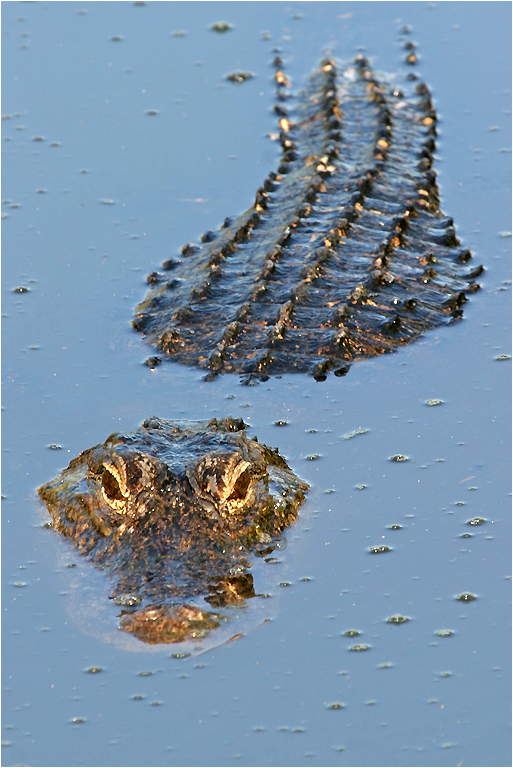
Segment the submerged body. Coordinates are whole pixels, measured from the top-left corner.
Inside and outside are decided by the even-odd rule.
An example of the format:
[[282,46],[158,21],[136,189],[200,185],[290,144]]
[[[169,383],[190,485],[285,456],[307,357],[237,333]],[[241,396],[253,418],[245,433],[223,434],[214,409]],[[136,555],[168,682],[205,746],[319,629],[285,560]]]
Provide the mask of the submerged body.
[[483,270],[466,268],[471,252],[460,247],[452,220],[441,213],[433,164],[437,119],[427,87],[414,76],[376,76],[367,60],[360,56],[352,64],[340,65],[332,58],[323,60],[294,102],[279,59],[275,61],[282,161],[257,192],[254,206],[233,220],[227,219],[219,231],[205,233],[200,244],[186,244],[179,257],[163,263],[166,274],[153,273],[147,278],[152,287],[137,311],[133,324],[159,352],[180,363],[203,367],[210,377],[222,372],[263,378],[272,373],[307,372],[322,380],[329,370],[344,376],[351,361],[391,351],[419,336],[423,331],[458,318],[467,294],[478,289],[473,279]]
[[114,584],[111,599],[121,607],[120,628],[149,643],[166,643],[203,637],[223,621],[222,607],[255,596],[248,555],[264,556],[272,551],[282,532],[295,518],[309,486],[294,475],[278,452],[246,436],[244,421],[230,418],[200,422],[171,422],[151,417],[134,434],[112,434],[104,443],[83,452],[54,480],[38,490],[52,517],[55,530],[72,540],[75,546],[110,577]]

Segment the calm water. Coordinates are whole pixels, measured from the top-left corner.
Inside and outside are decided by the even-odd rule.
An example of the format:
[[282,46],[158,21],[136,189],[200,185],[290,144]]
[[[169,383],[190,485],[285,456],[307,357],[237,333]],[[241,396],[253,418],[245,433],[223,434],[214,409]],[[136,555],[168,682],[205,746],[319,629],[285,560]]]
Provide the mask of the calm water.
[[[509,765],[511,711],[510,360],[495,359],[511,352],[510,196],[511,6],[507,2],[125,3],[2,3],[3,419],[3,765],[271,765],[374,766]],[[378,70],[396,71],[404,55],[396,40],[400,23],[412,24],[421,57],[419,70],[432,89],[440,120],[437,167],[444,211],[454,217],[461,240],[486,267],[481,290],[466,304],[464,321],[431,334],[400,353],[355,365],[346,378],[317,383],[306,376],[285,376],[249,389],[230,376],[205,384],[198,371],[165,363],[153,372],[141,364],[150,351],[130,326],[134,306],[145,294],[145,276],[182,246],[251,204],[256,189],[277,161],[277,146],[265,135],[274,130],[271,48],[279,43],[296,87],[328,47],[341,59],[365,50]],[[296,472],[313,486],[278,562],[255,571],[256,586],[267,585],[272,596],[254,612],[259,618],[240,640],[185,659],[171,658],[172,649],[127,651],[117,636],[106,583],[43,523],[48,519],[34,492],[79,453],[116,430],[131,431],[152,414],[167,418],[244,417],[262,442],[278,446]],[[222,78],[236,68],[252,71],[257,77],[237,86]],[[235,25],[224,35],[208,29],[219,18]],[[371,556],[369,546],[390,545],[390,553]],[[398,612],[411,620],[399,625],[385,621]],[[454,599],[465,591],[478,596],[471,604]],[[388,461],[398,452],[411,458],[405,464]],[[356,641],[370,646],[366,652],[350,652]],[[369,431],[345,440],[358,427]],[[476,516],[487,522],[468,526]]]

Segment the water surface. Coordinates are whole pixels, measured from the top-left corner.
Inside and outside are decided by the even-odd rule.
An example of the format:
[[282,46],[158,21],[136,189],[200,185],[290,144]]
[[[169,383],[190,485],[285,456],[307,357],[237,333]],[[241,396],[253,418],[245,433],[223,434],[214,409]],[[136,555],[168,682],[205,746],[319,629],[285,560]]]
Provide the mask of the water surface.
[[[510,765],[510,573],[510,360],[496,357],[511,354],[510,194],[511,6],[506,2],[386,3],[14,3],[2,4],[3,224],[3,761],[5,765]],[[354,365],[346,378],[320,382],[295,374],[247,388],[229,375],[204,383],[200,372],[167,363],[152,371],[142,364],[150,350],[130,326],[134,307],[146,292],[145,276],[190,241],[252,204],[255,190],[276,163],[279,148],[266,136],[274,130],[271,48],[280,45],[295,87],[328,49],[344,60],[363,50],[377,70],[392,72],[404,65],[397,29],[411,23],[420,54],[419,70],[431,88],[440,118],[437,163],[443,210],[455,219],[459,237],[487,269],[459,324],[433,332],[400,353]],[[242,415],[263,443],[275,445],[312,489],[277,563],[260,565],[254,580],[271,594],[241,639],[186,659],[172,658],[173,648],[126,650],[113,629],[110,645],[104,627],[116,627],[106,583],[43,523],[48,519],[34,492],[79,453],[116,430],[131,431],[152,414],[171,419]],[[223,79],[234,68],[256,73],[240,86]],[[208,28],[220,18],[234,24],[224,35]],[[383,545],[392,551],[373,555],[368,548]],[[399,613],[410,620],[401,624],[386,621]],[[473,602],[457,601],[457,594],[476,594]],[[479,527],[466,523],[477,516],[486,519]],[[408,462],[390,462],[399,453]]]

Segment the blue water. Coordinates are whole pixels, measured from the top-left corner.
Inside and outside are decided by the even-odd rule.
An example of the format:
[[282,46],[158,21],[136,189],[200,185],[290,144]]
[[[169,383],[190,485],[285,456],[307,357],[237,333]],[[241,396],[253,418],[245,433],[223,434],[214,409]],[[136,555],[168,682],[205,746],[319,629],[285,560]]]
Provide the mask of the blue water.
[[[511,5],[505,2],[125,3],[2,3],[3,496],[3,765],[220,765],[425,766],[511,764],[511,418],[511,359],[495,359],[511,352]],[[377,69],[394,72],[405,54],[396,42],[399,26],[411,23],[420,54],[419,71],[430,86],[440,118],[436,166],[444,211],[454,217],[460,239],[486,267],[481,290],[464,306],[464,321],[432,333],[400,353],[354,365],[346,378],[318,383],[305,376],[285,376],[248,389],[234,376],[203,383],[200,372],[165,362],[153,372],[141,364],[150,351],[130,326],[134,306],[145,295],[146,275],[185,244],[251,204],[257,187],[277,162],[277,146],[266,136],[274,130],[271,48],[279,44],[295,87],[328,49],[344,60],[363,50]],[[105,632],[108,585],[43,523],[48,519],[34,492],[79,453],[116,430],[131,431],[152,414],[171,419],[241,415],[263,442],[276,446],[312,490],[278,563],[256,571],[256,581],[272,585],[261,618],[241,639],[185,659],[171,658],[172,649],[129,651]],[[238,86],[223,79],[233,69],[252,70],[256,77]],[[208,27],[221,18],[234,24],[224,35]],[[369,546],[390,545],[392,552],[371,556]],[[385,620],[398,612],[411,620],[398,626]],[[465,591],[478,597],[468,604],[454,598]],[[398,452],[411,458],[406,464],[388,461]],[[357,642],[371,646],[364,653],[347,650]],[[473,517],[486,518],[480,527],[466,524]],[[359,427],[369,432],[342,439]]]

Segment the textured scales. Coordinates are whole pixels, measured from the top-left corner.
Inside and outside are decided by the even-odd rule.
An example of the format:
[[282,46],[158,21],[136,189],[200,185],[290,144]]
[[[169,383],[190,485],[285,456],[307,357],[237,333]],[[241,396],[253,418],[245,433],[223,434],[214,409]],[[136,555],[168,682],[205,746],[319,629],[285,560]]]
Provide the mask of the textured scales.
[[[433,162],[437,119],[428,88],[412,72],[407,77],[376,75],[365,58],[359,55],[353,63],[342,65],[330,57],[323,60],[293,104],[281,58],[275,58],[278,114],[283,155],[277,173],[272,172],[257,192],[254,206],[233,220],[227,219],[219,231],[204,233],[200,245],[186,244],[179,259],[171,259],[162,265],[168,274],[153,273],[147,278],[152,287],[137,309],[133,325],[157,350],[177,362],[204,368],[209,378],[221,372],[245,374],[246,380],[286,372],[309,372],[322,381],[331,368],[337,376],[346,374],[352,361],[391,351],[417,338],[422,332],[458,318],[467,294],[479,289],[473,280],[484,268],[465,269],[471,253],[459,247],[452,219],[441,214]],[[416,62],[412,43],[407,43],[409,65]]]
[[248,556],[267,557],[281,541],[281,532],[294,521],[309,486],[293,473],[278,452],[246,436],[244,421],[230,418],[200,422],[172,422],[150,417],[135,433],[110,435],[105,442],[81,453],[57,478],[38,489],[53,519],[53,527],[113,580],[112,598],[122,609],[120,628],[151,644],[176,642],[204,637],[225,619],[222,608],[255,596]]

